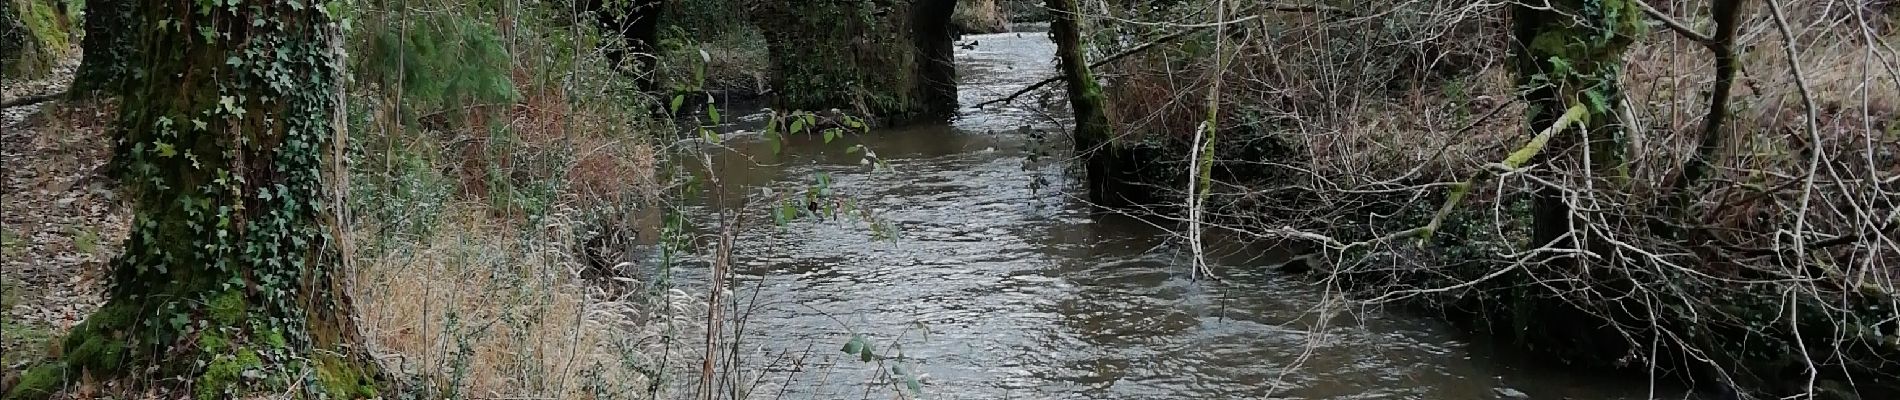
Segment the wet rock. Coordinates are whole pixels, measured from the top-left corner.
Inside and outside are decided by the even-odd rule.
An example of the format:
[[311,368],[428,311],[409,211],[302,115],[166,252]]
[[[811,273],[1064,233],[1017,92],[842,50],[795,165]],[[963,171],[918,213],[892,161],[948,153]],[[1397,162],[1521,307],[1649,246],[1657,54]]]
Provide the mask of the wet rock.
[[1531,397],[1526,393],[1512,388],[1504,387],[1493,388],[1493,391],[1500,399],[1508,399],[1517,400],[1528,399]]
[[1304,274],[1310,272],[1317,261],[1315,256],[1309,254],[1297,257],[1272,267],[1273,270],[1283,273],[1294,274]]

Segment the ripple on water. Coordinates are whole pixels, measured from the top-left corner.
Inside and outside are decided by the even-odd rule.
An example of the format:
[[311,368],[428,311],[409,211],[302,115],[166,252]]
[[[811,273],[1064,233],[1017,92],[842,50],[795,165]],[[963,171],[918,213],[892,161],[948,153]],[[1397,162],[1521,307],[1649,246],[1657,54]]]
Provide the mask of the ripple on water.
[[[1585,375],[1530,370],[1477,357],[1448,330],[1424,319],[1369,310],[1323,309],[1325,293],[1264,271],[1276,257],[1260,248],[1236,248],[1234,256],[1214,260],[1223,283],[1193,279],[1172,237],[1140,220],[1089,216],[1084,205],[1069,197],[1074,183],[1060,178],[1051,186],[1032,191],[1027,183],[1037,176],[1061,178],[1062,165],[1024,167],[1026,138],[1016,133],[1021,125],[1050,128],[1044,110],[1021,104],[965,111],[951,125],[909,128],[854,137],[886,158],[893,169],[874,173],[824,143],[790,143],[771,167],[735,162],[720,171],[727,182],[797,186],[821,171],[834,175],[836,189],[899,228],[895,240],[873,241],[861,222],[801,220],[782,226],[756,226],[742,233],[734,257],[743,286],[734,292],[758,308],[748,311],[748,366],[812,349],[811,366],[796,374],[781,366],[764,379],[787,387],[793,398],[857,398],[879,370],[836,351],[853,332],[868,335],[885,351],[900,347],[917,370],[931,375],[926,391],[934,398],[1262,398],[1269,395],[1313,399],[1478,399],[1503,382],[1539,396],[1605,399],[1641,397],[1627,382]],[[958,51],[965,105],[1002,95],[1047,76],[1052,49],[1043,34],[966,36],[981,43],[974,51]],[[703,282],[704,263],[678,268],[679,282]],[[732,145],[761,151],[737,138]]]

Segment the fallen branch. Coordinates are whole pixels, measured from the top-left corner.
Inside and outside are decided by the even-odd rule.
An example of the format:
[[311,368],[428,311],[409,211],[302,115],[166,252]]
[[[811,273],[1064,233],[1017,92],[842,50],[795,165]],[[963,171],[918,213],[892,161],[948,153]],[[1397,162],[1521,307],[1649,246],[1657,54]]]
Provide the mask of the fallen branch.
[[[1580,102],[1568,108],[1565,113],[1550,126],[1535,136],[1524,146],[1510,154],[1500,165],[1506,171],[1518,169],[1543,150],[1544,146],[1553,136],[1585,118],[1587,114],[1587,108]],[[1428,224],[1417,233],[1421,243],[1428,242],[1443,221],[1477,183],[1489,177],[1492,170],[1487,168],[1479,171],[1466,181],[1454,186],[1450,195]]]
[[65,89],[57,92],[21,97],[8,100],[0,104],[0,109],[36,104],[47,101],[63,97],[68,93]]
[[[1106,64],[1172,41],[1205,29],[1214,25],[1204,25],[1189,28],[1180,32],[1161,37],[1146,43],[1103,58],[1089,64],[1090,69],[1098,68]],[[1049,84],[1063,80],[1060,75],[1042,80],[1004,97],[979,103],[974,108],[981,108],[991,104],[1011,101],[1019,97]],[[1225,22],[1223,24],[1239,23],[1260,18],[1260,14]]]

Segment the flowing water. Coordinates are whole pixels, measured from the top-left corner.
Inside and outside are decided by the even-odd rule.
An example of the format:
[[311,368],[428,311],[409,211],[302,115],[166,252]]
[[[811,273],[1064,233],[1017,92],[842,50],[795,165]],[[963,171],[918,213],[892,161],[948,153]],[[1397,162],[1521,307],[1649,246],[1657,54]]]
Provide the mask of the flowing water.
[[[1028,131],[1059,132],[1062,109],[1033,105],[1033,99],[1013,106],[963,110],[952,123],[877,131],[828,143],[816,138],[793,138],[776,154],[758,136],[735,135],[712,161],[722,197],[705,207],[741,207],[765,197],[763,186],[797,187],[821,172],[833,175],[838,193],[878,212],[877,217],[898,229],[895,240],[876,240],[861,221],[802,219],[777,227],[768,218],[749,224],[739,237],[733,261],[739,307],[743,367],[766,381],[754,398],[827,398],[892,398],[894,391],[880,372],[898,363],[923,377],[923,394],[935,399],[1143,398],[1489,399],[1506,387],[1539,399],[1632,399],[1646,397],[1647,382],[1536,367],[1510,354],[1490,351],[1427,317],[1388,310],[1317,310],[1326,296],[1316,287],[1266,268],[1286,255],[1256,246],[1218,246],[1211,260],[1221,281],[1194,278],[1177,237],[1140,219],[1090,215],[1059,154],[1028,163],[1039,144]],[[961,98],[965,107],[1018,90],[1053,73],[1053,45],[1042,32],[965,36],[975,47],[958,50]],[[879,354],[894,355],[900,346],[905,358],[869,364],[839,351],[855,332],[870,339]],[[862,143],[890,164],[889,170],[875,172],[845,146]],[[701,279],[685,267],[681,282]]]

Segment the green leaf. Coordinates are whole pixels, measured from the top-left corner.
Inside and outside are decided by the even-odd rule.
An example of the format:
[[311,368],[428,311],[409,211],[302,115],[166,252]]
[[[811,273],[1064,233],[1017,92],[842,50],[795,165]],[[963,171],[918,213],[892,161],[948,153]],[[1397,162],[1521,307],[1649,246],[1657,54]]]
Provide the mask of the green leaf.
[[670,103],[670,107],[671,113],[677,114],[680,108],[682,107],[684,99],[684,94],[676,94],[673,98]]
[[864,341],[859,354],[861,362],[871,362],[875,357],[872,343],[868,341]]
[[717,106],[712,103],[707,103],[707,109],[709,117],[712,123],[716,125],[721,123],[721,115],[719,110]]
[[847,354],[856,354],[862,351],[866,346],[866,342],[864,336],[861,334],[853,334],[841,350],[843,352]]
[[1611,108],[1608,96],[1599,90],[1586,90],[1585,93],[1593,111],[1599,113],[1608,113]]
[[894,365],[892,368],[893,374],[902,378],[906,388],[910,391],[913,396],[922,397],[922,388],[921,383],[916,375],[911,373],[899,365]]
[[834,127],[833,129],[828,129],[823,132],[823,138],[824,142],[828,144],[837,138],[838,132]]
[[168,158],[176,155],[175,147],[169,143],[161,142],[155,143],[156,150],[159,154],[159,156]]
[[796,134],[802,132],[804,128],[805,124],[804,119],[794,119],[791,124],[790,129],[788,133]]

